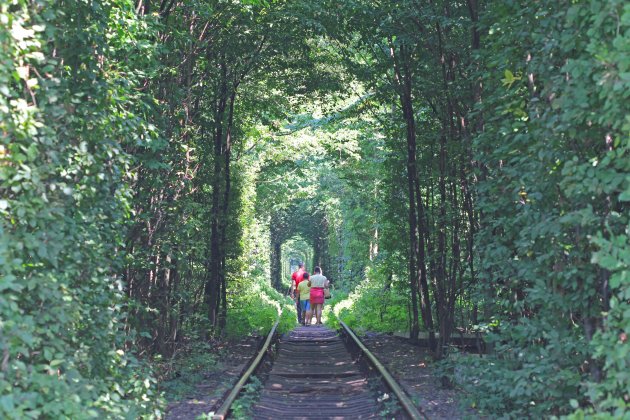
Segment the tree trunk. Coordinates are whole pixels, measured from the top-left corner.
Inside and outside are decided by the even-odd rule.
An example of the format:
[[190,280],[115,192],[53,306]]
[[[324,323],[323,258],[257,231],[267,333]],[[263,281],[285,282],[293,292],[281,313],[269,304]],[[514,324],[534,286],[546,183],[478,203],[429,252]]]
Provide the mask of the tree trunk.
[[210,251],[209,256],[206,261],[206,278],[204,292],[204,302],[207,307],[208,319],[212,327],[217,326],[217,313],[219,302],[219,287],[221,280],[222,240],[221,226],[222,222],[221,217],[222,209],[221,202],[223,187],[223,170],[224,166],[223,157],[224,150],[223,139],[223,125],[228,96],[227,87],[227,65],[222,61],[220,66],[221,74],[220,88],[214,122],[213,141],[213,164],[211,222]]
[[281,242],[276,240],[272,242],[272,258],[271,263],[272,283],[273,287],[278,291],[282,292],[282,280],[280,271],[281,261]]

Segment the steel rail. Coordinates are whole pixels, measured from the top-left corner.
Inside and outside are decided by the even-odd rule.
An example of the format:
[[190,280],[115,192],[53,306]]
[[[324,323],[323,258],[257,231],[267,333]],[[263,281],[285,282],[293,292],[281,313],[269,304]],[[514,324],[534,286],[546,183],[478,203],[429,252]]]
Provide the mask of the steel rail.
[[352,338],[354,342],[368,358],[370,361],[377,369],[388,386],[399,400],[405,411],[413,420],[426,419],[428,418],[417,409],[405,392],[381,362],[376,358],[354,333],[343,321],[339,320],[340,325],[344,328],[345,332]]
[[215,420],[222,420],[226,419],[232,405],[240,392],[251,376],[258,367],[262,360],[270,345],[280,321],[280,316],[269,333],[265,342],[254,360],[246,371],[241,377],[217,411],[213,414],[212,419]]

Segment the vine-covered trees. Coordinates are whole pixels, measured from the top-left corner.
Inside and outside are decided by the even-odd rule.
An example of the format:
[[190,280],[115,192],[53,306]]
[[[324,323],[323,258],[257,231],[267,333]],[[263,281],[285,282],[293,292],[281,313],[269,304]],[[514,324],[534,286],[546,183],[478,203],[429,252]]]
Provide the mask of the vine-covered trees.
[[143,162],[134,189],[136,194],[135,223],[127,242],[129,266],[125,280],[129,286],[129,296],[140,303],[132,318],[139,330],[150,331],[146,344],[161,352],[173,351],[184,323],[192,315],[204,311],[210,329],[222,330],[226,326],[228,311],[230,267],[237,272],[242,260],[245,225],[239,218],[243,205],[242,190],[259,169],[255,160],[260,148],[257,144],[266,141],[256,127],[275,120],[278,113],[285,112],[286,100],[281,98],[287,80],[299,79],[312,61],[303,45],[308,41],[304,27],[294,24],[299,8],[283,4],[200,1],[172,4],[162,18],[159,34],[161,67],[145,84],[156,98],[154,123],[167,137],[161,139],[162,146],[157,150],[132,150]]
[[[533,5],[494,5],[483,18],[484,31],[488,34],[482,56],[485,66],[483,112],[485,123],[484,132],[475,139],[476,155],[482,165],[483,180],[478,186],[482,226],[476,241],[482,264],[480,288],[486,308],[495,318],[498,356],[492,369],[482,367],[484,380],[476,386],[477,398],[485,409],[515,416],[565,413],[579,406],[590,406],[600,410],[616,408],[616,416],[627,409],[628,400],[621,388],[628,389],[628,382],[617,375],[619,357],[627,359],[626,325],[620,325],[613,314],[627,303],[627,279],[622,282],[624,240],[628,225],[628,210],[623,193],[628,187],[627,154],[627,85],[623,73],[629,62],[619,54],[628,38],[627,11],[620,2],[591,1],[567,5],[557,1]],[[610,351],[601,351],[605,341]]]
[[127,349],[134,336],[123,331],[126,308],[120,277],[124,262],[122,253],[126,220],[134,203],[128,186],[134,160],[124,150],[133,145],[148,147],[156,133],[142,113],[149,100],[142,91],[142,69],[151,65],[154,49],[151,33],[153,22],[139,20],[131,3],[122,1],[100,3],[66,2],[62,8],[54,2],[15,1],[0,4],[0,254],[0,418],[40,418],[135,417],[152,413],[157,403],[153,383]]
[[343,51],[348,69],[370,89],[382,108],[378,110],[382,129],[387,137],[401,137],[405,139],[405,147],[398,146],[393,150],[406,155],[406,191],[408,230],[408,271],[411,302],[411,337],[418,337],[420,320],[429,336],[430,345],[439,357],[443,355],[455,326],[455,303],[465,294],[464,285],[474,281],[475,274],[472,239],[477,221],[473,203],[472,180],[472,153],[471,140],[477,125],[470,115],[479,84],[469,82],[473,72],[472,50],[479,47],[479,35],[474,25],[479,12],[476,2],[463,3],[441,2],[403,2],[395,8],[371,2],[347,2],[344,16],[352,16],[345,25],[332,18],[329,34],[335,37]]

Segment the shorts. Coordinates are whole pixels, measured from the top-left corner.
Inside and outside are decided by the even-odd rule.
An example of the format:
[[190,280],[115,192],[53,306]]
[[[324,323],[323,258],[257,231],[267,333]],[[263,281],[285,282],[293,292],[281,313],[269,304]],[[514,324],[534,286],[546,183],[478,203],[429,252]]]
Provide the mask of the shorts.
[[300,306],[302,311],[306,311],[310,310],[310,301],[308,300],[300,300]]
[[310,302],[313,304],[323,304],[324,302],[324,292],[323,288],[313,287],[312,287],[310,291]]

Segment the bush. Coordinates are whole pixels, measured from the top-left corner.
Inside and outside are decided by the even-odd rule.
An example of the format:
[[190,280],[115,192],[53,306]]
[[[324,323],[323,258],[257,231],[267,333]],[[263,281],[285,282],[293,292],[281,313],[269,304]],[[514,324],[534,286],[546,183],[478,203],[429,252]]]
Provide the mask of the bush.
[[355,329],[384,332],[404,332],[409,330],[408,297],[393,287],[385,288],[385,282],[381,277],[376,276],[360,283],[356,287],[348,296],[338,301],[333,301],[334,307],[334,314],[351,328]]
[[266,334],[271,328],[280,315],[280,322],[278,328],[278,333],[284,333],[297,325],[297,318],[295,305],[292,299],[273,289],[264,278],[246,279],[247,285],[239,289],[241,293],[229,296],[229,306],[225,331],[228,337],[238,337],[253,333]]
[[474,142],[480,166],[478,209],[483,215],[475,242],[480,254],[480,305],[496,318],[495,354],[480,359],[462,358],[460,362],[464,387],[470,392],[472,401],[486,414],[513,418],[569,415],[574,411],[610,416],[626,412],[628,405],[628,346],[622,336],[628,331],[627,312],[627,250],[629,181],[627,100],[630,85],[625,75],[630,64],[627,52],[630,10],[624,2],[594,0],[565,3],[552,1],[530,3],[502,2],[490,3],[485,15],[487,37],[481,57],[484,65],[483,131]]

